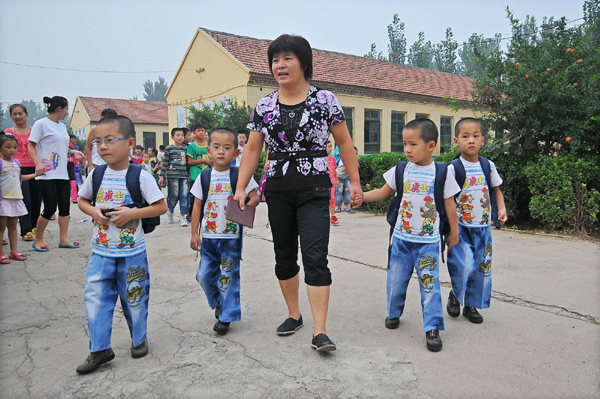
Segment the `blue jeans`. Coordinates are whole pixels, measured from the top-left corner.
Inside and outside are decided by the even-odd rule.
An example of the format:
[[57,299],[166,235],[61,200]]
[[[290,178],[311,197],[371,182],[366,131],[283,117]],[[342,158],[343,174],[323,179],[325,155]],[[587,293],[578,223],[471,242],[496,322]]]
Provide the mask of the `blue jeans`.
[[207,298],[209,306],[213,309],[219,304],[221,305],[219,320],[223,322],[233,322],[241,320],[240,279],[241,241],[238,239],[218,239],[202,238],[201,259],[195,279],[199,282],[203,289]]
[[167,188],[168,192],[167,199],[167,203],[169,212],[173,213],[174,209],[179,201],[180,214],[188,214],[188,201],[189,187],[187,178],[167,178]]
[[393,237],[388,264],[387,285],[387,308],[389,318],[399,318],[403,313],[408,285],[414,268],[417,273],[419,284],[425,332],[432,330],[444,330],[442,303],[440,290],[438,261],[439,253],[439,243],[426,244],[409,242]]
[[336,187],[335,194],[335,201],[336,205],[341,205],[342,203],[342,196],[343,198],[343,203],[350,204],[350,196],[349,191],[345,190],[350,188],[350,180],[349,176],[348,178],[341,180],[339,180],[340,186]]
[[88,263],[86,275],[86,285],[84,295],[84,302],[87,315],[90,342],[89,346],[92,353],[110,348],[113,319],[113,314],[117,298],[120,297],[122,309],[128,325],[134,346],[142,344],[146,338],[150,282],[146,255],[145,251],[139,254],[128,257],[106,257],[92,253]]
[[490,226],[484,227],[470,228],[459,225],[459,243],[448,251],[448,270],[450,275],[453,293],[461,304],[481,309],[488,308],[490,304],[492,285],[492,235]]

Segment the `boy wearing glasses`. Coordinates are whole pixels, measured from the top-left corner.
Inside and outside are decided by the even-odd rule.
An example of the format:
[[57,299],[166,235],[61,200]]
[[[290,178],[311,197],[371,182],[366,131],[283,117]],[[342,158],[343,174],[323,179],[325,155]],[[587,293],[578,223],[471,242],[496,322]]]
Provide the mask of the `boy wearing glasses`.
[[[75,370],[80,374],[90,373],[116,356],[111,348],[111,336],[113,313],[117,297],[121,299],[121,305],[132,337],[131,356],[137,358],[145,356],[149,351],[146,337],[150,283],[144,235],[141,219],[162,215],[168,210],[163,195],[151,174],[144,170],[139,171],[139,184],[142,197],[150,205],[143,208],[131,208],[124,206],[134,202],[126,184],[127,172],[141,166],[129,164],[129,151],[135,144],[135,129],[131,120],[123,116],[110,116],[100,120],[96,127],[94,143],[100,155],[108,163],[105,170],[103,165],[94,169],[80,190],[79,208],[94,219],[94,233],[92,239],[92,253],[87,266],[84,300],[88,320],[90,356]],[[104,172],[102,180],[94,199],[93,175]]]
[[[196,197],[193,208],[190,245],[193,250],[201,252],[201,259],[196,278],[204,290],[210,307],[215,310],[216,323],[212,329],[222,336],[227,333],[231,322],[241,320],[240,285],[240,265],[242,246],[242,238],[238,224],[227,220],[225,216],[228,199],[233,198],[235,187],[231,180],[232,170],[237,173],[237,168],[231,166],[232,160],[239,155],[237,136],[229,129],[215,129],[209,136],[208,152],[213,163],[213,168],[202,173],[210,173],[210,180],[205,199],[202,184],[202,175],[197,178],[190,192]],[[260,202],[257,193],[258,184],[251,178],[245,190],[250,199],[247,205],[256,206]],[[200,221],[201,209],[204,209],[204,216]]]

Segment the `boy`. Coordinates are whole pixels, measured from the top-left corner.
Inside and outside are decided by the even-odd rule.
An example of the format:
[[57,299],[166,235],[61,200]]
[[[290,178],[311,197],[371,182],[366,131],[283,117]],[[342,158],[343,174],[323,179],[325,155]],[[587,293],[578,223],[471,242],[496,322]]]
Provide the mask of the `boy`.
[[117,296],[121,297],[121,305],[132,337],[131,356],[137,358],[145,356],[149,350],[146,337],[150,281],[141,219],[160,215],[166,213],[166,204],[163,196],[150,174],[141,170],[139,183],[142,196],[150,205],[141,209],[122,206],[133,202],[126,183],[126,175],[129,168],[140,168],[129,163],[129,151],[135,144],[135,129],[131,120],[123,116],[110,116],[100,120],[95,131],[95,143],[101,156],[108,164],[95,199],[93,192],[93,174],[101,169],[95,168],[80,190],[79,208],[95,220],[94,233],[92,240],[92,252],[87,268],[84,301],[88,319],[90,356],[75,370],[80,374],[86,374],[95,370],[102,364],[112,360],[115,356],[110,346],[113,313]]
[[[240,289],[240,265],[242,245],[242,238],[239,225],[226,219],[225,215],[228,199],[233,197],[234,182],[231,181],[231,162],[239,154],[237,139],[234,133],[227,129],[217,129],[210,133],[209,153],[214,163],[213,169],[202,173],[210,173],[210,184],[207,191],[207,198],[203,198],[202,178],[197,179],[191,190],[192,194],[198,199],[194,202],[190,245],[193,250],[201,250],[201,259],[196,278],[204,290],[210,307],[215,310],[217,321],[212,329],[222,336],[227,333],[230,323],[241,319]],[[258,185],[252,178],[245,191],[250,198],[248,205],[255,206],[260,202],[256,191]],[[204,218],[200,221],[201,208],[204,207]],[[201,221],[202,239],[199,234],[199,225]]]
[[144,152],[142,156],[142,163],[141,165],[144,169],[145,170],[152,175],[152,168],[150,154],[146,152]]
[[[382,188],[364,193],[364,201],[375,201],[387,199],[394,190],[402,189],[402,198],[389,251],[387,283],[387,317],[384,325],[391,330],[399,327],[399,319],[403,312],[408,284],[414,267],[417,273],[420,289],[427,349],[436,352],[442,349],[442,342],[438,331],[444,329],[443,314],[439,280],[439,215],[434,201],[436,173],[436,166],[432,159],[431,155],[437,144],[438,132],[436,125],[431,120],[422,118],[411,121],[405,127],[402,134],[405,154],[408,159],[403,176],[403,187],[396,188],[395,167],[383,174],[386,183]],[[458,230],[454,200],[454,195],[460,190],[454,179],[447,173],[443,189],[444,208],[448,216],[450,232],[446,243],[450,249],[458,242]]]
[[[340,157],[339,163],[337,165],[336,172],[338,180],[336,191],[336,212],[340,212],[345,211],[351,213],[355,213],[350,202],[349,188],[350,186],[350,179],[343,162]],[[355,153],[358,159],[358,150],[356,146],[354,146]]]
[[173,214],[175,206],[179,203],[180,216],[179,220],[179,224],[182,228],[188,226],[186,219],[188,211],[188,194],[189,190],[187,166],[186,154],[187,148],[183,143],[185,135],[184,128],[173,128],[170,135],[175,144],[165,147],[163,163],[160,171],[159,186],[164,187],[166,179],[167,185],[167,200],[168,210],[167,215],[168,223],[174,223],[174,218]]
[[[210,168],[212,161],[209,156],[206,145],[206,131],[204,125],[197,123],[192,126],[191,130],[195,138],[194,142],[190,143],[187,148],[187,160],[190,171],[189,170],[190,183],[192,186],[199,175],[203,170]],[[189,204],[190,216],[192,212],[194,203],[194,195],[189,195]]]
[[[492,279],[491,274],[492,251],[491,216],[493,195],[497,204],[499,222],[503,225],[507,219],[503,196],[499,188],[502,182],[493,162],[479,156],[479,151],[484,142],[481,122],[474,118],[463,118],[456,124],[454,143],[460,147],[461,157],[453,161],[447,173],[456,179],[461,191],[456,197],[460,242],[448,252],[448,268],[452,285],[447,304],[447,312],[452,317],[459,317],[461,304],[464,304],[463,314],[470,322],[479,324],[483,322],[483,318],[477,309],[489,308],[490,304]],[[465,179],[459,182],[459,174]]]
[[238,144],[238,148],[240,151],[239,155],[235,159],[235,166],[239,167],[241,164],[241,162],[245,145],[247,141],[246,131],[244,130],[238,130],[237,133]]

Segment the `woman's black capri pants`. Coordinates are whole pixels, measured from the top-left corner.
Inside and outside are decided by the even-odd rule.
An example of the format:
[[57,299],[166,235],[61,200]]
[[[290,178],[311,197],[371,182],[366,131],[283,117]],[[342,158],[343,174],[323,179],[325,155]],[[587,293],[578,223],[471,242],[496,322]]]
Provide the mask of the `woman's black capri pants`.
[[312,187],[304,189],[279,191],[279,190],[266,191],[265,195],[268,208],[269,221],[273,235],[276,265],[275,270],[276,275],[279,280],[287,280],[297,275],[300,269],[297,262],[298,254],[298,237],[300,237],[300,243],[305,276],[305,284],[312,286],[331,286],[331,275],[327,261],[330,226],[329,203],[331,189],[324,187]]
[[70,200],[71,186],[69,180],[52,179],[50,180],[38,180],[44,205],[44,209],[41,216],[50,221],[58,206],[58,215],[63,217],[65,216],[69,216],[70,212]]

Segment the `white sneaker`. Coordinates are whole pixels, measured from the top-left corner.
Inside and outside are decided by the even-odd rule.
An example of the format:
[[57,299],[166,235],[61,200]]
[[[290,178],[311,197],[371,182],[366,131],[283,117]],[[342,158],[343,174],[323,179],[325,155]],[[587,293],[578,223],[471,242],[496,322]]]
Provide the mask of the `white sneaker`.
[[174,217],[172,212],[167,212],[167,220],[169,224],[175,223],[174,222]]
[[187,227],[188,225],[188,223],[185,217],[183,217],[179,219],[179,226],[182,227]]

